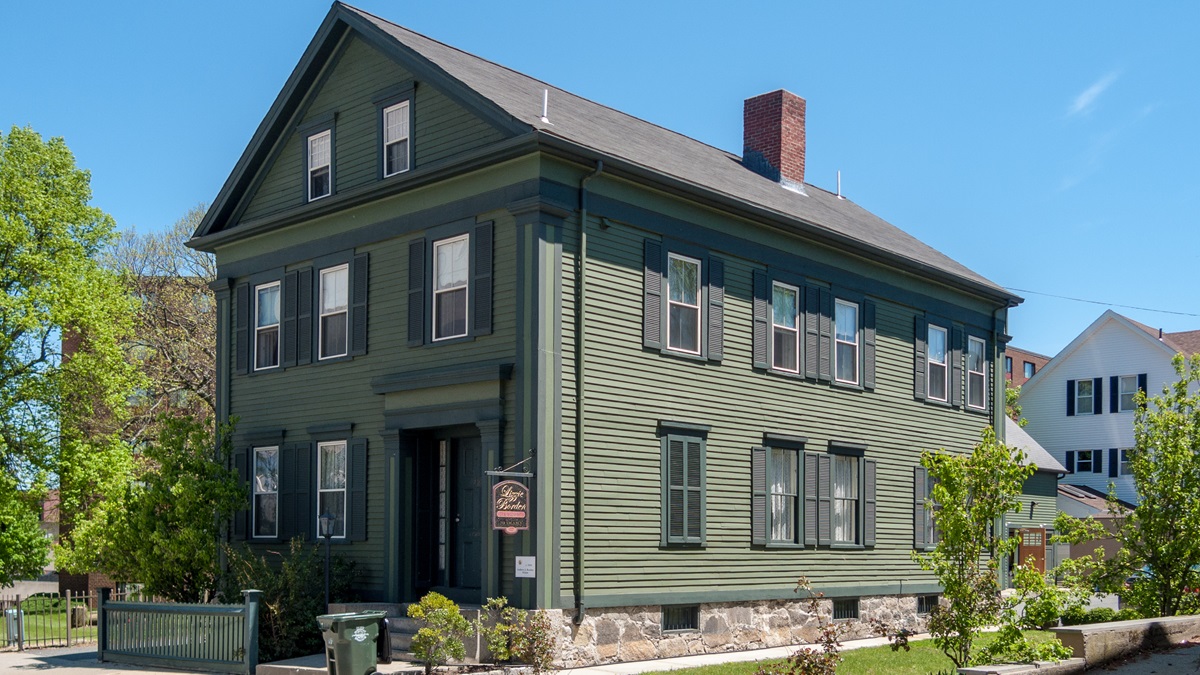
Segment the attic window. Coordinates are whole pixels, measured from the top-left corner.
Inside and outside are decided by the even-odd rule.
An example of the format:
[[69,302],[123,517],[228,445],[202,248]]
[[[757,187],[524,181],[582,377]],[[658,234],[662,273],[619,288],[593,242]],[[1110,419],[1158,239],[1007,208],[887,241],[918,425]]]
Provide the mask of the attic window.
[[308,136],[308,202],[329,196],[332,188],[331,169],[331,147],[332,131],[328,130]]
[[407,171],[410,167],[409,158],[409,135],[410,105],[407,100],[383,109],[383,128],[384,132],[383,151],[384,177],[386,177]]

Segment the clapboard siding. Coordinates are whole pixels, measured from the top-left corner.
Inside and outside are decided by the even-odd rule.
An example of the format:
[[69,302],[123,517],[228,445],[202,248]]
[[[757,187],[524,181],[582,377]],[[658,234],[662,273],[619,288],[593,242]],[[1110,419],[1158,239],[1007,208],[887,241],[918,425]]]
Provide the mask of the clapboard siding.
[[[751,278],[757,263],[715,250],[709,254],[725,259],[725,360],[719,364],[669,356],[642,347],[643,241],[656,235],[609,220],[603,230],[591,225],[589,240],[586,355],[586,591],[588,596],[703,591],[718,585],[722,591],[782,588],[804,574],[819,585],[862,582],[869,577],[871,583],[931,581],[910,559],[912,532],[912,471],[923,449],[969,450],[989,417],[916,401],[912,392],[914,315],[924,310],[877,298],[877,389],[857,391],[752,370]],[[752,548],[750,544],[750,449],[767,431],[808,436],[808,449],[824,450],[831,439],[867,442],[868,457],[878,460],[877,546],[862,550]],[[713,425],[707,437],[707,545],[702,549],[661,549],[661,453],[657,425],[660,419],[698,422]],[[573,530],[574,410],[563,409],[563,569],[568,571]],[[564,391],[574,392],[573,254],[564,255]],[[563,243],[565,250],[575,251],[574,225]],[[560,588],[565,595],[572,591],[570,574],[564,573]],[[799,259],[793,273],[806,274]]]
[[[347,191],[379,180],[380,145],[379,128],[379,110],[374,100],[379,93],[413,79],[412,74],[359,38],[352,37],[305,113],[298,127],[331,114],[337,115],[334,130],[334,192]],[[415,120],[412,136],[415,168],[445,160],[458,154],[501,140],[501,133],[427,84],[418,82],[414,91],[413,108]],[[305,204],[304,136],[290,132],[256,193],[251,198],[242,219],[252,220]]]

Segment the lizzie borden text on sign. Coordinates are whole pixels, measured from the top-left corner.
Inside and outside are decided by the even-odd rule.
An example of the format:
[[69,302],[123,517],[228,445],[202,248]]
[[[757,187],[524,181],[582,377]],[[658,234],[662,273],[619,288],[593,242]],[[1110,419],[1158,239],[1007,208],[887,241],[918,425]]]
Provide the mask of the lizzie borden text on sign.
[[529,528],[529,506],[530,488],[516,480],[507,480],[496,484],[492,491],[493,528],[510,535]]

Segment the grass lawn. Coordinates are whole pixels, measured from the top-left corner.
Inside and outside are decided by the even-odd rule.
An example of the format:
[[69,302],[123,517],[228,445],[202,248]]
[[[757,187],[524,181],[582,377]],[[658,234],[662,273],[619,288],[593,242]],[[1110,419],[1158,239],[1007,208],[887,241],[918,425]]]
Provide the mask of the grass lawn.
[[[913,641],[909,652],[902,651],[893,652],[889,646],[861,648],[842,652],[844,659],[838,668],[838,674],[857,675],[877,674],[898,675],[927,675],[940,672],[954,673],[953,663],[929,640]],[[742,662],[722,664],[692,669],[668,671],[673,675],[753,675],[759,667],[757,662]],[[1034,642],[1049,641],[1054,635],[1048,631],[1026,631],[1025,635]],[[993,638],[995,634],[985,634],[980,641],[985,644]]]

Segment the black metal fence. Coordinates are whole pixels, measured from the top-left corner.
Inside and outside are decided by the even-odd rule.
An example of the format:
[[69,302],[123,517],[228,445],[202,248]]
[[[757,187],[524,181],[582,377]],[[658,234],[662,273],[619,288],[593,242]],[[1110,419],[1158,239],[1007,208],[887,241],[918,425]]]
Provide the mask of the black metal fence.
[[[99,597],[96,593],[67,593],[40,593],[27,596],[16,595],[0,596],[0,620],[4,625],[0,629],[0,649],[10,649],[23,650],[29,648],[62,647],[96,643],[98,632],[97,621]],[[120,596],[123,600],[126,594]]]

